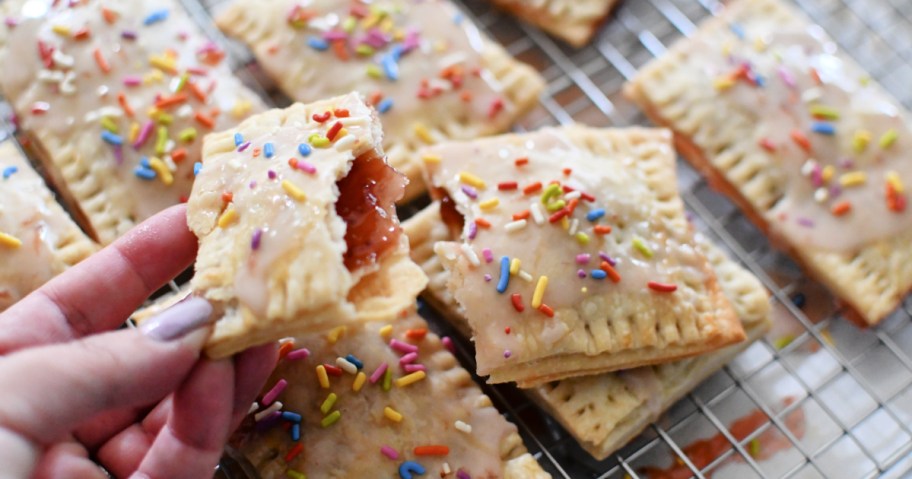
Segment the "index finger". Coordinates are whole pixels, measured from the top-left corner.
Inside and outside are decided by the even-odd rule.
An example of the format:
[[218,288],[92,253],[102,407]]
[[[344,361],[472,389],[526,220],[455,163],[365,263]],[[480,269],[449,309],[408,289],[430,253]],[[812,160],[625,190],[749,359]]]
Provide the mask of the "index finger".
[[97,332],[116,328],[153,293],[191,264],[196,253],[197,241],[186,225],[186,205],[178,205],[165,210],[140,224],[109,246],[55,278],[11,307],[0,316],[0,354],[35,345],[67,341]]

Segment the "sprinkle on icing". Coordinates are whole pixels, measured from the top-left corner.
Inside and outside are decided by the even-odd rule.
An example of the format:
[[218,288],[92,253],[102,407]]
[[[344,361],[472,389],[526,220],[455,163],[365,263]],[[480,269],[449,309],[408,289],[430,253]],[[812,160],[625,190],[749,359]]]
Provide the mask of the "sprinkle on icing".
[[325,415],[329,413],[332,409],[336,402],[338,397],[335,393],[330,393],[323,402],[320,407],[321,412]]
[[326,389],[328,389],[330,385],[328,374],[324,365],[317,365],[316,368],[316,372],[320,387]]
[[[463,242],[459,247],[471,269],[483,269],[479,273],[493,290],[504,296],[506,307],[515,315],[527,314],[527,309],[546,318],[553,318],[558,314],[553,306],[563,307],[567,300],[563,284],[568,278],[551,276],[551,271],[525,271],[523,258],[508,250],[496,252],[485,244],[485,231],[494,223],[487,218],[496,218],[502,235],[521,235],[519,241],[530,241],[528,235],[549,228],[563,232],[567,239],[566,248],[549,250],[547,255],[569,254],[568,263],[580,266],[573,269],[572,281],[601,283],[600,288],[609,288],[624,281],[613,259],[597,249],[609,241],[630,252],[622,260],[643,263],[664,261],[665,252],[658,253],[652,249],[663,244],[660,240],[653,245],[652,239],[635,236],[619,240],[610,239],[615,221],[623,221],[595,196],[577,185],[589,183],[581,179],[592,173],[563,166],[554,168],[550,178],[542,176],[541,168],[527,168],[531,161],[529,155],[512,158],[515,176],[511,177],[487,177],[479,166],[477,171],[472,171],[466,166],[451,178],[441,173],[439,186],[445,186],[452,198],[474,213],[474,217],[466,217]],[[659,268],[651,270],[656,277],[625,288],[640,288],[644,291],[674,293],[677,288],[663,287],[672,285]],[[449,166],[444,164],[446,148],[441,148],[428,154],[433,160],[425,162],[433,176],[439,168]],[[477,195],[477,190],[495,184],[497,189],[483,195]],[[549,297],[548,284],[556,280],[559,289]],[[524,198],[528,206],[516,211],[516,198]],[[527,267],[536,268],[541,262],[529,257]],[[503,348],[503,356],[508,359],[515,354],[511,349]],[[507,147],[496,153],[501,157],[513,152]],[[475,252],[477,243],[480,248],[482,262],[478,261]],[[585,282],[580,289],[582,296],[587,295],[588,289]],[[526,147],[533,157],[540,153],[533,147]],[[508,326],[501,331],[508,335],[512,329]]]
[[321,421],[321,427],[325,428],[329,427],[337,422],[341,419],[342,414],[340,410],[336,410],[324,417]]
[[398,460],[399,454],[395,449],[387,445],[385,445],[380,448],[381,455],[382,454],[388,458],[394,460]]
[[[35,44],[33,49],[41,68],[34,74],[43,87],[30,90],[40,97],[20,112],[26,127],[30,129],[38,117],[47,115],[72,116],[74,128],[85,129],[110,151],[107,161],[131,174],[137,180],[150,182],[169,191],[156,196],[154,208],[171,202],[176,203],[189,192],[190,168],[197,175],[199,168],[195,162],[199,155],[196,126],[214,129],[221,119],[231,114],[236,121],[247,115],[253,105],[237,82],[218,81],[228,74],[222,50],[196,31],[186,15],[163,8],[148,9],[132,2],[116,9],[98,8],[85,2],[55,2],[41,17],[8,18],[7,25],[50,24],[50,32],[38,28],[25,30]],[[67,97],[76,97],[89,101],[75,107]],[[181,163],[188,156],[194,161],[182,167]],[[219,110],[227,104],[232,113]],[[214,93],[219,99],[218,106],[211,98]],[[147,215],[134,210],[135,215]]]
[[532,299],[531,304],[533,308],[538,308],[542,305],[544,294],[548,284],[548,276],[540,276],[536,284],[533,295]]
[[400,388],[403,388],[413,384],[426,378],[426,373],[423,371],[417,371],[404,376],[399,378],[395,380],[395,385]]
[[284,462],[288,463],[292,462],[303,450],[303,444],[298,443],[294,445],[284,457]]
[[454,423],[454,427],[458,430],[467,434],[471,434],[472,432],[472,426],[460,420],[458,420]]
[[[758,144],[795,184],[786,184],[786,194],[772,215],[781,225],[784,234],[796,240],[835,250],[851,250],[895,232],[909,224],[907,217],[896,217],[906,212],[906,195],[897,185],[901,180],[899,172],[890,173],[892,166],[908,177],[909,169],[901,166],[906,158],[897,145],[909,141],[909,129],[897,102],[878,91],[872,92],[870,79],[849,62],[844,61],[829,38],[807,31],[769,34],[766,25],[752,24],[748,26],[731,23],[732,36],[713,61],[723,72],[711,80],[719,95],[736,103],[740,109],[758,109]],[[831,235],[834,228],[859,226],[869,226],[852,235]],[[877,107],[860,109],[851,98],[863,98]],[[782,125],[768,121],[771,117],[782,119]],[[791,174],[789,168],[801,171],[801,177]],[[864,220],[856,213],[864,211]],[[882,223],[892,227],[875,226]]]
[[464,171],[459,173],[459,181],[480,190],[484,190],[486,187],[486,183],[480,178],[476,175],[469,172]]
[[424,475],[426,471],[425,467],[418,463],[413,461],[406,461],[401,465],[399,469],[399,473],[400,479],[413,479],[413,475]]
[[278,397],[286,388],[289,385],[285,379],[280,379],[267,393],[263,395],[262,405],[263,404],[268,406],[273,403]]
[[648,259],[653,257],[654,253],[648,246],[642,238],[636,238],[632,239],[632,245],[635,250]]
[[233,224],[238,220],[238,213],[236,209],[232,207],[229,207],[220,215],[217,221],[219,228],[227,228]]
[[403,420],[403,415],[391,407],[388,406],[384,408],[384,416],[391,421],[398,423]]
[[654,281],[648,282],[648,287],[652,290],[657,292],[666,293],[671,293],[677,290],[677,285],[671,284],[662,283]]
[[503,256],[500,261],[500,274],[496,289],[498,293],[504,293],[507,289],[509,285],[510,273],[510,266],[511,262],[509,257]]
[[416,446],[412,452],[417,456],[445,456],[449,454],[449,447],[445,445],[428,445],[424,446]]
[[22,241],[18,238],[8,233],[0,232],[0,247],[10,249],[19,249],[22,245]]
[[286,179],[287,180],[282,180],[281,185],[283,189],[288,195],[290,197],[296,201],[301,202],[305,201],[307,197],[303,190],[290,181]]

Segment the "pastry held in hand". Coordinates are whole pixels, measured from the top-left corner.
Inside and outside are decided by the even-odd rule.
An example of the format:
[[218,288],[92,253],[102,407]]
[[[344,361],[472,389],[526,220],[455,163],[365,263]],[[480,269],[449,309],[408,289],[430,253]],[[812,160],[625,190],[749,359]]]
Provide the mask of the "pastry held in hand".
[[59,2],[51,0],[8,0],[0,4],[7,21],[0,28],[0,61],[11,68],[0,70],[0,86],[16,112],[21,129],[34,140],[35,151],[60,192],[87,231],[105,245],[150,216],[185,199],[191,190],[193,164],[199,161],[201,137],[208,132],[228,128],[262,106],[259,100],[232,75],[221,50],[203,35],[176,0],[160,0]]
[[[703,236],[698,233],[695,238],[698,248],[705,253],[717,276],[723,292],[730,301],[746,333],[747,341],[694,357],[657,365],[554,381],[523,391],[552,415],[596,459],[603,460],[642,431],[678,400],[765,333],[770,327],[768,294],[756,278]],[[458,311],[458,305],[446,285],[449,275],[433,251],[433,245],[440,241],[452,241],[453,237],[441,218],[439,203],[434,203],[403,223],[403,229],[410,239],[413,258],[429,276],[429,284],[423,298],[448,313],[447,318],[464,336],[472,334],[467,321]]]
[[423,189],[417,149],[445,139],[469,139],[505,131],[520,117],[534,106],[545,82],[533,68],[515,60],[501,46],[487,38],[448,0],[378,0],[366,3],[360,0],[233,0],[225,10],[215,17],[220,28],[249,45],[262,68],[291,99],[306,102],[354,91],[362,92],[377,108],[384,125],[384,146],[391,164],[411,180],[405,199],[413,197]]
[[53,194],[11,140],[7,139],[0,146],[0,311],[2,311],[64,270],[92,254],[98,248],[78,227],[56,201]]
[[680,41],[663,56],[643,68],[624,90],[656,122],[674,129],[680,152],[718,188],[733,199],[766,234],[791,253],[811,275],[826,285],[847,306],[847,315],[861,325],[875,324],[891,313],[912,288],[912,208],[908,208],[908,185],[912,183],[912,132],[908,111],[880,87],[817,26],[780,0],[739,0],[705,24],[690,38]]
[[220,307],[223,316],[216,324],[206,351],[212,356],[224,356],[253,345],[294,334],[324,330],[340,322],[389,319],[410,305],[426,283],[426,277],[408,257],[408,240],[401,232],[393,203],[402,195],[406,180],[386,163],[380,143],[382,132],[373,111],[356,93],[307,105],[298,104],[252,117],[234,129],[205,137],[204,156],[188,205],[188,224],[201,241],[192,288]]
[[516,428],[499,413],[441,341],[420,317],[413,315],[388,324],[375,322],[340,328],[329,334],[315,334],[296,337],[292,348],[277,367],[258,402],[258,409],[249,416],[231,441],[265,479],[305,477],[340,479],[410,477],[397,472],[410,470],[417,477],[517,479],[544,479],[549,477],[526,450]]
[[515,381],[525,387],[557,379],[653,364],[711,351],[743,339],[745,335],[704,254],[696,246],[677,191],[670,134],[663,130],[604,130],[573,126],[461,143],[449,143],[428,149],[424,155],[434,195],[442,199],[444,219],[461,233],[462,243],[438,243],[435,248],[450,273],[448,285],[473,330],[479,375],[490,376],[490,382]]
[[576,47],[581,47],[587,44],[595,34],[598,28],[608,17],[619,0],[489,0],[503,10],[511,12],[519,18],[544,30]]

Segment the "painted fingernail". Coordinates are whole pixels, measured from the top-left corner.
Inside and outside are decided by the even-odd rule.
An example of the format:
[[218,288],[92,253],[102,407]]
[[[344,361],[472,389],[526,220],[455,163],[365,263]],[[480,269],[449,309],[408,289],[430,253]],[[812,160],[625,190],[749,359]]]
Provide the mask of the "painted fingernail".
[[161,341],[169,341],[178,339],[210,322],[210,316],[212,312],[212,307],[209,302],[204,299],[196,297],[191,297],[178,303],[143,323],[140,328],[143,334],[153,339]]

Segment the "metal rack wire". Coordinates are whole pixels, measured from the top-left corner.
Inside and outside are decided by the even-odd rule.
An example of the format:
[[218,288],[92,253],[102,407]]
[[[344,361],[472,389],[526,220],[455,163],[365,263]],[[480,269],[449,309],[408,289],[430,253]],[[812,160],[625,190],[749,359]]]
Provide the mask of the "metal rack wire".
[[[637,439],[605,461],[594,461],[564,430],[511,386],[483,387],[507,417],[518,425],[530,450],[553,476],[564,478],[638,477],[645,466],[665,467],[673,463],[684,464],[694,477],[902,477],[912,471],[912,306],[909,302],[877,328],[862,332],[843,319],[826,292],[804,279],[795,265],[773,249],[729,201],[710,190],[705,182],[683,162],[679,162],[679,174],[684,200],[697,225],[758,276],[772,294],[778,327],[770,337],[757,343],[681,401]],[[549,82],[538,108],[518,126],[519,130],[576,121],[604,127],[646,124],[644,117],[618,93],[623,82],[680,36],[692,34],[698,22],[722,7],[716,0],[628,0],[623,2],[590,47],[571,49],[544,34],[492,10],[485,0],[464,0],[468,15],[516,56],[538,68]],[[908,107],[912,105],[912,90],[906,87],[912,79],[912,2],[905,0],[796,0],[797,4],[834,36],[839,44]],[[240,76],[278,106],[288,102],[260,72],[246,50],[218,35],[208,14],[225,0],[185,0],[185,4],[214,38],[224,42]],[[684,451],[691,442],[720,434],[732,447],[700,469]],[[729,429],[735,419],[757,409],[769,419],[746,437],[739,438]],[[752,442],[763,436],[788,446],[769,458],[758,458]],[[427,307],[420,311],[445,333],[454,332]],[[473,369],[470,345],[458,343],[460,359]],[[798,414],[805,419],[798,426],[789,419]]]

